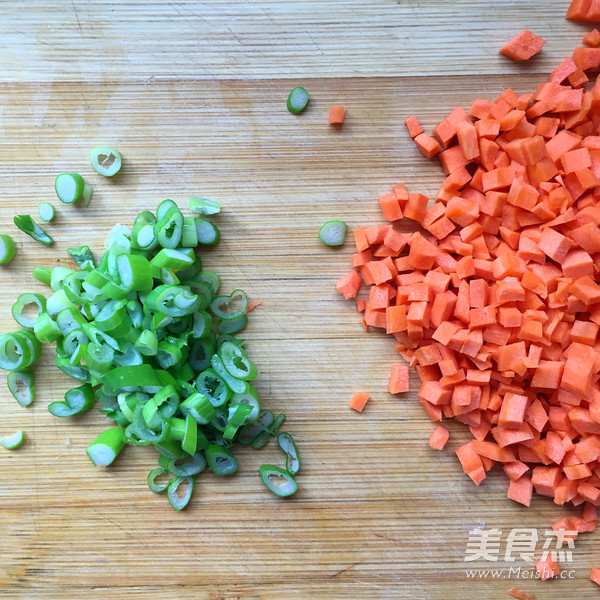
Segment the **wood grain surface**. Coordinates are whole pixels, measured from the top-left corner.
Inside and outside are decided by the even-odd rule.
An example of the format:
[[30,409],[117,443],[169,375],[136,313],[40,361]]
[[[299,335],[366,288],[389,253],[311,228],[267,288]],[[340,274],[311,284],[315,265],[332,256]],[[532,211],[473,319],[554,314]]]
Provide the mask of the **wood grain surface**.
[[[434,193],[442,178],[439,168],[420,157],[404,130],[403,119],[415,112],[429,129],[458,104],[468,107],[476,96],[493,98],[509,85],[520,93],[530,91],[577,45],[586,28],[563,20],[567,0],[432,1],[428,0],[180,1],[3,0],[0,5],[0,229],[14,234],[18,254],[10,265],[0,268],[0,330],[14,328],[9,309],[19,292],[44,289],[30,276],[32,266],[69,265],[65,248],[87,242],[98,254],[113,223],[130,224],[137,213],[168,197],[186,203],[188,194],[212,197],[222,204],[220,245],[202,254],[206,265],[222,274],[225,291],[240,287],[264,303],[252,314],[245,335],[249,352],[259,367],[257,385],[264,406],[288,414],[284,428],[297,438],[303,463],[298,494],[286,502],[269,495],[257,476],[259,464],[282,460],[273,444],[260,451],[240,450],[240,471],[229,480],[201,475],[188,510],[178,513],[146,488],[146,473],[155,466],[155,454],[147,448],[128,448],[108,471],[95,472],[83,450],[106,423],[96,412],[63,421],[48,414],[46,404],[60,398],[72,382],[52,368],[52,352],[47,352],[37,369],[37,401],[29,409],[20,408],[0,384],[0,435],[24,428],[28,440],[18,452],[0,452],[0,594],[3,598],[46,599],[198,598],[211,600],[256,599],[504,599],[513,586],[549,599],[593,598],[599,589],[587,580],[590,566],[600,566],[600,536],[592,534],[578,539],[567,579],[542,583],[506,575],[510,566],[530,570],[528,563],[502,561],[507,533],[515,527],[535,528],[540,536],[564,511],[539,497],[528,510],[506,499],[504,475],[493,472],[478,489],[462,472],[452,450],[467,438],[459,424],[450,423],[451,440],[445,452],[430,451],[426,441],[433,428],[412,393],[400,398],[387,394],[388,368],[400,360],[389,338],[363,332],[352,304],[342,301],[333,285],[348,268],[351,243],[338,250],[321,246],[316,233],[326,218],[343,218],[351,227],[381,221],[376,197],[401,180],[417,192]],[[96,190],[89,208],[58,206],[58,218],[48,229],[58,242],[45,249],[12,227],[15,213],[35,213],[40,200],[55,201],[52,179],[64,170],[80,171]],[[520,66],[498,55],[498,46],[525,27],[549,40],[540,57]],[[484,527],[503,530],[502,554],[498,563],[464,561],[470,529]],[[93,173],[86,158],[90,147],[99,143],[116,146],[124,156],[123,174],[110,181]],[[298,117],[287,112],[284,102],[291,87],[303,83],[311,93],[310,107]],[[345,104],[348,120],[340,132],[326,125],[330,105]],[[353,391],[368,391],[373,399],[360,416],[346,407]],[[505,568],[505,579],[467,578],[467,569]]]

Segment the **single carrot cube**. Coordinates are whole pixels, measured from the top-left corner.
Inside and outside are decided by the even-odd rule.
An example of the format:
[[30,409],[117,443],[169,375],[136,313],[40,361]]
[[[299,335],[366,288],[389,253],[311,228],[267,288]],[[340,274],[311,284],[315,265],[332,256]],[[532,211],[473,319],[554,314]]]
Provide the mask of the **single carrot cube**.
[[512,427],[519,427],[523,422],[526,408],[528,403],[528,399],[526,396],[510,393],[511,394],[506,394],[503,400],[498,420],[498,424],[501,426]]
[[528,507],[530,506],[533,490],[533,485],[530,478],[524,475],[515,480],[511,480],[508,488],[507,495],[508,498],[524,505]]
[[415,115],[412,115],[405,120],[405,124],[408,130],[410,137],[414,139],[416,137],[420,134],[424,132],[423,128]]
[[553,497],[555,489],[562,477],[560,467],[538,466],[532,470],[532,483],[535,489],[538,494]]
[[500,49],[501,53],[516,61],[528,60],[533,56],[541,51],[546,42],[544,39],[534,34],[530,30],[525,30],[516,35]]
[[400,364],[394,364],[392,368],[388,386],[389,392],[393,394],[408,392],[410,388],[409,379],[409,370],[408,366]]
[[430,159],[437,155],[441,150],[440,144],[431,136],[425,133],[421,133],[414,138],[414,142],[419,150],[426,158]]
[[353,396],[350,402],[349,406],[353,409],[358,412],[362,412],[362,411],[369,400],[369,394],[357,392]]
[[429,440],[429,444],[431,448],[438,450],[442,450],[445,446],[449,438],[449,432],[444,426],[440,425],[431,433]]
[[360,274],[357,271],[353,270],[336,282],[336,289],[347,299],[355,298],[362,285],[363,280]]
[[557,563],[548,556],[545,560],[541,560],[536,563],[536,570],[542,580],[546,580],[552,578],[556,576],[560,573],[560,569]]
[[583,43],[591,47],[596,47],[600,46],[600,33],[597,29],[593,29],[592,31],[586,34],[583,38]]
[[329,121],[330,125],[335,126],[342,126],[344,122],[345,118],[345,114],[346,110],[344,106],[332,106],[330,110],[329,117]]
[[379,202],[385,219],[390,222],[396,221],[402,218],[403,215],[399,200],[394,192],[389,193],[379,197]]

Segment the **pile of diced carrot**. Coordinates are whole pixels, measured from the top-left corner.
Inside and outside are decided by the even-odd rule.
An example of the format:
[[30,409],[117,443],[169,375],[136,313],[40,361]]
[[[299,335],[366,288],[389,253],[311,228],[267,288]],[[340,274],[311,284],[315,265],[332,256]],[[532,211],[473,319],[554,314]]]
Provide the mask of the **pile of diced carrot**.
[[[494,465],[500,465],[508,477],[508,497],[529,507],[533,490],[561,505],[583,506],[583,517],[573,517],[566,525],[581,533],[596,528],[596,506],[600,505],[600,127],[600,77],[586,90],[589,74],[600,67],[600,48],[578,47],[535,92],[521,95],[508,88],[495,101],[476,99],[468,111],[457,107],[428,134],[413,115],[405,123],[419,150],[429,158],[437,157],[446,176],[433,203],[425,196],[397,185],[379,200],[387,224],[355,229],[356,252],[351,259],[353,269],[336,284],[345,298],[356,298],[365,283],[369,294],[357,298],[364,328],[383,330],[397,339],[396,348],[416,370],[422,382],[417,397],[432,421],[454,418],[467,425],[474,439],[455,450],[463,469],[477,485]],[[432,435],[431,446],[443,449],[448,433],[442,425]],[[414,233],[404,233],[394,226],[407,219],[415,223]]]

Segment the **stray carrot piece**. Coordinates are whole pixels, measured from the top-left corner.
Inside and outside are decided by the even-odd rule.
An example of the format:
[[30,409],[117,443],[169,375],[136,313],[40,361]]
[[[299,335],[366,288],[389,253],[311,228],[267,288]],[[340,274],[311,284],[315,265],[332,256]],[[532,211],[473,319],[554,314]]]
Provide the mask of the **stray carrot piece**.
[[389,393],[395,394],[407,392],[410,390],[409,377],[409,370],[408,366],[400,364],[396,364],[392,366],[391,374],[388,385]]
[[332,106],[330,110],[329,117],[329,124],[333,126],[342,126],[344,122],[346,110],[344,106]]
[[508,593],[510,595],[518,600],[536,600],[536,596],[532,594],[529,594],[522,590],[515,588],[511,588]]
[[353,396],[350,402],[349,407],[358,412],[362,412],[365,406],[370,399],[369,394],[365,393],[357,392]]
[[355,298],[362,285],[363,281],[362,277],[356,270],[352,270],[346,275],[339,279],[336,285],[336,289],[347,299]]
[[592,581],[598,585],[600,585],[600,568],[592,568],[590,571],[590,580]]
[[593,29],[592,31],[587,33],[583,38],[583,43],[587,45],[595,48],[600,46],[600,33],[597,29]]
[[423,221],[427,212],[427,206],[429,198],[419,193],[413,193],[409,195],[408,200],[403,210],[405,217],[413,220],[419,222]]
[[588,502],[584,506],[582,516],[585,522],[589,522],[598,521],[598,517],[597,510],[596,506]]
[[540,37],[527,30],[525,30],[516,35],[500,49],[501,53],[516,61],[528,60],[533,56],[541,51],[546,42]]
[[[556,67],[550,76],[549,80],[552,82],[561,83],[571,75],[577,71],[577,67],[574,62],[572,57],[568,57],[561,63]],[[533,115],[528,113],[528,116],[533,116]]]
[[577,67],[585,71],[591,69],[597,68],[600,64],[600,48],[578,47],[573,52],[573,59]]
[[449,438],[449,432],[444,426],[440,425],[431,433],[429,440],[429,444],[431,448],[438,450],[442,450],[445,446]]
[[403,217],[402,209],[399,201],[395,193],[392,192],[379,197],[379,202],[385,219],[390,222],[397,221]]
[[413,139],[419,150],[426,158],[430,159],[437,155],[441,150],[440,144],[431,136],[425,133],[421,133]]
[[504,397],[499,415],[498,424],[501,426],[514,427],[518,427],[523,423],[525,412],[528,402],[528,398],[524,396],[510,393]]
[[508,488],[507,495],[508,498],[528,507],[530,506],[533,490],[533,485],[530,478],[524,475],[515,480],[511,480]]
[[405,124],[408,130],[410,137],[414,139],[416,137],[420,134],[424,132],[424,131],[418,119],[415,115],[412,115],[405,120]]
[[457,130],[457,138],[460,146],[466,159],[470,161],[480,156],[480,150],[479,148],[477,131],[474,125],[469,121],[463,121],[457,125],[456,132]]
[[478,485],[484,480],[486,476],[481,457],[474,451],[472,442],[458,447],[455,451],[465,473]]
[[560,569],[557,563],[549,556],[546,559],[538,561],[536,564],[536,571],[540,576],[541,580],[546,580],[552,578],[556,576],[560,573]]
[[562,477],[561,472],[559,467],[545,466],[537,466],[532,471],[532,483],[535,489],[538,494],[553,497],[557,485]]
[[262,300],[260,299],[252,299],[254,300],[249,300],[246,312],[250,312],[254,310],[260,305],[262,304]]
[[516,461],[504,463],[503,466],[504,471],[511,481],[515,481],[525,474],[529,469],[527,465],[517,459]]

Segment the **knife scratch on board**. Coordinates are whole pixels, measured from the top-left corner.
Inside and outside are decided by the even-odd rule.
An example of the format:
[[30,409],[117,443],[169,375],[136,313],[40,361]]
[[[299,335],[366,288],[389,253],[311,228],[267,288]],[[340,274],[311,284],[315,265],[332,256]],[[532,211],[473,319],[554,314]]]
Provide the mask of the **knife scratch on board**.
[[347,567],[344,568],[330,575],[330,578],[334,578],[349,570],[350,570],[363,563],[361,562],[356,562]]
[[73,12],[76,19],[78,29],[81,35],[83,36],[83,31],[79,17],[78,12],[78,10],[75,1],[73,0],[72,2]]

